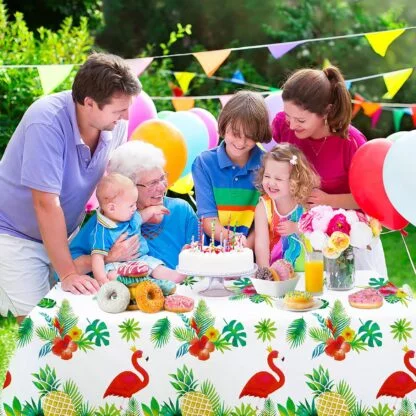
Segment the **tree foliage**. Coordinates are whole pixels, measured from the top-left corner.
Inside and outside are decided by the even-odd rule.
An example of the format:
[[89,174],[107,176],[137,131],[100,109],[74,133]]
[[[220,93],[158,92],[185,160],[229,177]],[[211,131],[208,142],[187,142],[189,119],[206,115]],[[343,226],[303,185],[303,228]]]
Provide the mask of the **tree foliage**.
[[[70,64],[78,64],[84,61],[93,44],[93,40],[88,30],[88,22],[86,18],[81,18],[79,26],[75,26],[70,16],[65,19],[58,30],[54,31],[40,27],[36,33],[28,29],[23,14],[16,12],[14,20],[9,18],[6,8],[1,0],[0,1],[0,65],[7,65]],[[37,70],[36,68],[2,68],[0,72],[0,123],[0,154],[2,153],[22,116],[31,103],[43,94]],[[62,90],[71,88],[74,72],[58,89]]]

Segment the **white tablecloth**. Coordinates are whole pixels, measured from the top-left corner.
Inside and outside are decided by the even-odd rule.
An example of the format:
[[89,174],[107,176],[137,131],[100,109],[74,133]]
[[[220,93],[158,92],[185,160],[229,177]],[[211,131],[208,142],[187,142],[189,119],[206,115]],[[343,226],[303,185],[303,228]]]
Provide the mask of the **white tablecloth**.
[[[382,309],[366,310],[350,308],[347,299],[349,292],[324,291],[322,308],[307,312],[290,312],[277,308],[275,299],[256,294],[248,279],[227,282],[236,295],[226,298],[200,297],[197,292],[207,284],[206,280],[187,278],[187,285],[179,286],[177,292],[195,298],[195,310],[182,316],[164,311],[149,315],[136,310],[114,315],[100,311],[95,296],[74,296],[55,287],[32,312],[21,328],[18,348],[9,369],[13,381],[3,392],[2,402],[5,409],[28,405],[42,407],[46,401],[58,400],[64,410],[47,414],[68,414],[124,415],[129,405],[133,414],[138,414],[181,406],[185,402],[192,410],[181,410],[184,415],[224,414],[221,409],[232,409],[234,415],[259,415],[264,406],[278,409],[312,405],[325,397],[334,407],[336,400],[350,407],[361,401],[363,406],[392,406],[394,400],[387,396],[375,397],[389,374],[404,370],[415,380],[416,371],[405,368],[403,347],[415,348],[414,333],[416,326],[416,303],[401,291],[388,295],[389,290],[382,291],[386,295]],[[132,400],[108,395],[103,397],[113,379],[123,371],[133,372],[129,380],[140,389],[132,395]],[[370,272],[358,272],[357,287],[384,287],[387,283]],[[142,370],[137,371],[132,364],[133,346],[144,354],[137,361]],[[243,391],[245,385],[252,376],[261,372],[252,384]],[[268,361],[269,351],[277,351],[277,357]],[[416,400],[411,391],[406,397],[412,403]],[[71,413],[71,404],[62,404],[66,400],[71,401],[76,413]],[[127,396],[130,388],[125,380],[123,387]],[[81,413],[87,402],[91,413]],[[212,411],[197,410],[199,406],[208,406]],[[242,392],[264,397],[240,396]],[[334,415],[343,413],[330,408]],[[304,286],[302,279],[297,288]]]

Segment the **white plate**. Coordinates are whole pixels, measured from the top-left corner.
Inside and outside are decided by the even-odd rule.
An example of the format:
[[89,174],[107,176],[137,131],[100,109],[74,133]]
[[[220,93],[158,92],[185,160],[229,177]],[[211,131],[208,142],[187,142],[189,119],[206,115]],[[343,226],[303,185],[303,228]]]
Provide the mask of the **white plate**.
[[313,310],[318,309],[323,305],[323,301],[320,299],[315,299],[315,301],[314,305],[308,308],[301,309],[297,309],[291,308],[284,304],[284,300],[282,299],[277,299],[276,302],[276,306],[280,309],[288,311],[297,312],[305,312]]

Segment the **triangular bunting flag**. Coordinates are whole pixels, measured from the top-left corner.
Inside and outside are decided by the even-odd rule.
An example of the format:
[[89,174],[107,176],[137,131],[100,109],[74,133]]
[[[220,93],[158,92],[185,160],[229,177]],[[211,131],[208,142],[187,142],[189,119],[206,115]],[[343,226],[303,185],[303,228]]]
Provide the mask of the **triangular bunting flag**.
[[415,105],[411,107],[412,114],[412,118],[414,126],[416,127],[416,105]]
[[354,96],[354,99],[355,103],[353,104],[352,117],[353,118],[354,118],[361,108],[362,103],[365,101],[363,97],[360,95],[356,93]]
[[281,89],[274,87],[269,87],[269,90],[272,92],[277,92],[282,91]]
[[407,80],[413,72],[413,68],[410,68],[394,72],[389,74],[383,75],[384,81],[386,85],[388,92],[383,95],[383,98],[392,99],[399,90]]
[[195,101],[193,98],[182,98],[174,99],[173,97],[172,102],[172,103],[176,111],[184,111],[189,110],[194,107]]
[[212,76],[222,64],[228,57],[231,53],[231,49],[221,49],[223,50],[218,50],[202,52],[193,53],[194,56],[199,62],[208,77]]
[[303,41],[296,41],[292,42],[288,42],[272,44],[268,45],[268,49],[275,59],[277,59],[281,57],[291,50],[295,48],[297,46],[305,42]]
[[42,87],[45,95],[49,94],[59,85],[67,78],[73,68],[73,65],[41,65],[37,67]]
[[151,63],[153,61],[153,57],[145,57],[147,58],[126,59],[125,60],[125,61],[130,67],[133,72],[136,76],[140,76],[146,69]]
[[400,130],[400,127],[401,121],[404,115],[405,111],[404,109],[394,109],[393,112],[393,120],[394,128],[396,132]]
[[333,65],[331,63],[329,60],[330,59],[325,58],[323,63],[323,67],[321,68],[325,69]]
[[381,108],[380,104],[379,103],[367,102],[362,102],[361,105],[364,111],[364,114],[370,117],[372,117],[377,110]]
[[352,82],[350,81],[345,81],[345,85],[348,91],[349,90],[350,90]]
[[231,79],[231,81],[235,83],[244,84],[245,82],[244,76],[240,70],[236,70],[233,75]]
[[192,80],[195,76],[197,74],[190,72],[174,72],[174,75],[180,86],[184,94],[186,94],[189,88],[189,85]]
[[377,127],[376,126],[378,122],[382,112],[382,109],[380,105],[379,108],[372,114],[371,119],[371,125],[373,129]]
[[404,29],[399,29],[395,30],[379,32],[374,32],[366,34],[365,36],[373,50],[380,55],[384,57],[390,44],[406,30]]
[[227,103],[232,97],[232,95],[223,95],[219,97],[219,99],[221,103],[222,108],[224,108],[224,107]]

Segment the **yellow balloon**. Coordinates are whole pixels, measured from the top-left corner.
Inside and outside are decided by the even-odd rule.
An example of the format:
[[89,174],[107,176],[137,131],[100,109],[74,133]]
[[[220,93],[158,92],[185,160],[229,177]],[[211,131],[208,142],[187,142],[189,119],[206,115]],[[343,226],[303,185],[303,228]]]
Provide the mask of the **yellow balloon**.
[[155,119],[151,119],[140,124],[133,132],[131,136],[131,140],[140,140],[154,145],[163,151],[166,162],[165,170],[168,175],[168,187],[178,180],[185,167],[187,160],[187,148],[185,139],[182,133],[171,123],[164,120]]
[[177,193],[184,194],[188,194],[192,191],[194,184],[192,176],[192,173],[189,173],[183,177],[178,179],[170,188],[170,190]]

